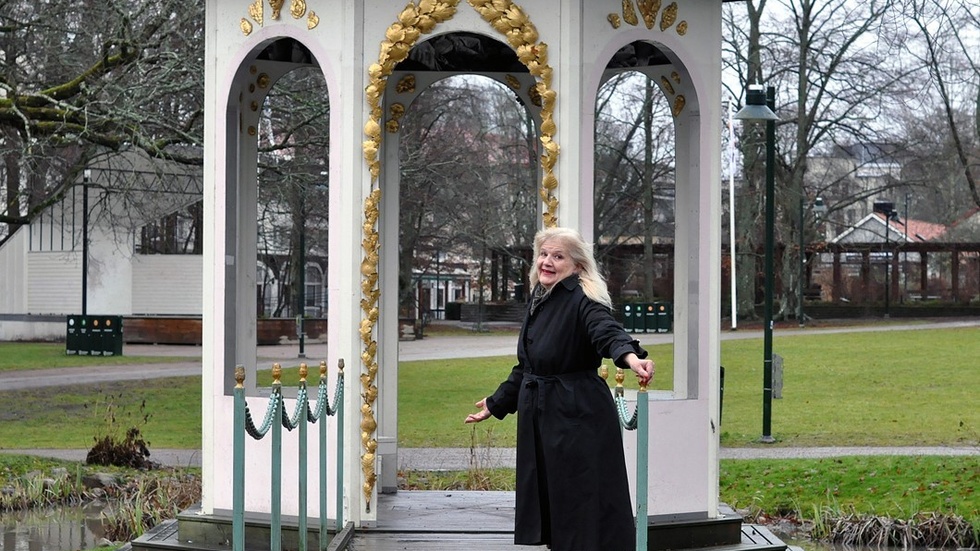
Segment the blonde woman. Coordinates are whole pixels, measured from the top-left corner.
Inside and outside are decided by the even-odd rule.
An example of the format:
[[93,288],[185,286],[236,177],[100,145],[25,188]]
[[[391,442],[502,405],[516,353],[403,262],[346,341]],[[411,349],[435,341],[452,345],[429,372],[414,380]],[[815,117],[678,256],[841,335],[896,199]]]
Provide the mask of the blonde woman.
[[515,545],[549,545],[553,551],[625,551],[635,549],[635,531],[618,415],[607,384],[596,373],[603,357],[612,358],[617,366],[634,371],[641,382],[648,383],[654,374],[654,363],[611,314],[611,300],[604,280],[598,271],[591,248],[574,229],[550,228],[537,233],[534,244],[534,263],[530,276],[533,291],[518,342],[518,363],[494,394],[475,403],[479,411],[468,416],[464,422],[471,423],[518,413]]

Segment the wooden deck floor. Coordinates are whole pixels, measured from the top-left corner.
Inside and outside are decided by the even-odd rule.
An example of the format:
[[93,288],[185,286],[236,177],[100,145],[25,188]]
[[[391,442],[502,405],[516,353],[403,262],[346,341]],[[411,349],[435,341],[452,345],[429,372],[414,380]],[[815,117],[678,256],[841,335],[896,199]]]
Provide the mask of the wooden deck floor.
[[428,550],[435,551],[467,549],[479,549],[483,551],[520,551],[543,550],[545,546],[515,546],[513,542],[514,512],[514,496],[513,492],[441,491],[412,491],[379,495],[377,527],[359,529],[351,542],[350,551],[387,551]]

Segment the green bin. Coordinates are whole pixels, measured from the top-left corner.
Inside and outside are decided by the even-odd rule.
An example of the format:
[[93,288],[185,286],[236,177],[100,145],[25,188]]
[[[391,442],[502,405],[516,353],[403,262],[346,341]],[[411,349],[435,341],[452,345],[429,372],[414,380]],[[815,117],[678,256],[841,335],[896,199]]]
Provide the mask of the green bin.
[[102,356],[121,356],[123,351],[123,325],[121,316],[102,316],[100,323],[102,330]]
[[77,355],[89,355],[91,352],[91,321],[90,316],[81,315],[83,316],[75,316],[78,322],[77,347]]
[[66,355],[80,355],[80,351],[83,347],[87,352],[88,348],[87,336],[83,339],[82,332],[82,316],[75,315],[71,315],[66,317]]
[[88,335],[89,333],[88,344],[89,354],[93,356],[99,356],[103,355],[103,318],[100,316],[88,316]]
[[653,333],[658,332],[657,325],[658,321],[655,307],[656,303],[643,303],[644,333]]
[[668,302],[661,302],[656,304],[657,324],[657,332],[665,333],[672,331],[673,314],[672,307],[672,303]]
[[635,332],[635,319],[634,315],[635,305],[630,303],[626,303],[623,307],[623,326],[626,332]]

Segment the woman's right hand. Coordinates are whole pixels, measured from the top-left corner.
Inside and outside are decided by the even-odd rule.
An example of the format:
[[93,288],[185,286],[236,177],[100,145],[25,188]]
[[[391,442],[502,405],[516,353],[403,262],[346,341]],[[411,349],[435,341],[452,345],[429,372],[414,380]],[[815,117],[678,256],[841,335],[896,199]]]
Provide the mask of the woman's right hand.
[[490,417],[491,413],[487,408],[486,403],[487,397],[475,403],[475,407],[480,409],[480,411],[475,413],[469,414],[464,421],[466,423],[475,423],[480,422]]

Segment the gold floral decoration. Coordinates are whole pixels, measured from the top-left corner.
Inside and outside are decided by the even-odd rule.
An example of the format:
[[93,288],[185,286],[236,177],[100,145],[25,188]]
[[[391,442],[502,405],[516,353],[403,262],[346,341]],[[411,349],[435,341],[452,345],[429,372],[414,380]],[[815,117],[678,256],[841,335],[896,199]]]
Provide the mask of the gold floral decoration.
[[656,18],[661,6],[661,0],[637,0],[638,7],[647,29],[653,29],[656,21]]
[[303,17],[306,13],[307,5],[305,0],[291,0],[290,7],[290,12],[291,16],[295,19],[299,19]]
[[521,90],[521,84],[519,79],[511,74],[506,74],[505,79],[507,83],[512,89],[517,90]]
[[672,114],[675,118],[680,115],[684,108],[686,103],[686,99],[684,95],[677,95],[674,99],[672,110]]
[[249,36],[253,29],[251,22],[245,18],[241,18],[240,23],[240,27],[242,32],[245,36]]
[[554,173],[560,149],[555,139],[556,127],[554,120],[554,111],[557,94],[551,87],[554,69],[548,64],[548,44],[539,41],[538,31],[521,7],[510,0],[468,0],[469,4],[480,13],[481,17],[500,33],[504,35],[510,46],[516,50],[518,59],[528,68],[529,73],[538,79],[535,89],[541,100],[540,115],[541,119],[540,136],[542,147],[541,165],[543,169],[542,187],[539,193],[545,208],[542,217],[546,227],[555,227],[558,223],[557,211],[559,202],[553,191],[557,190],[558,180]]
[[[371,498],[377,481],[375,466],[377,444],[374,405],[378,395],[377,379],[377,342],[372,338],[378,318],[378,301],[381,293],[378,287],[378,272],[380,241],[377,224],[380,212],[381,190],[377,186],[380,173],[380,162],[378,155],[382,140],[382,96],[389,77],[398,63],[404,60],[421,35],[431,32],[437,24],[452,18],[459,0],[418,0],[418,5],[410,1],[397,16],[397,20],[388,27],[381,45],[378,60],[368,67],[369,82],[365,89],[365,95],[370,111],[364,130],[367,139],[362,143],[362,150],[371,178],[372,191],[364,200],[364,221],[362,226],[361,301],[363,316],[359,326],[359,333],[363,346],[361,357],[364,370],[360,376],[362,390],[361,421],[360,425],[362,450],[361,463],[363,478],[362,491],[367,503],[366,510],[370,511]],[[301,0],[293,0],[293,7]]]
[[318,25],[320,20],[318,15],[312,10],[308,13],[307,22],[307,26],[308,30],[314,30]]
[[660,30],[665,31],[673,25],[676,21],[678,10],[678,6],[676,2],[673,2],[666,7],[661,15]]
[[248,8],[248,13],[251,18],[261,27],[264,23],[264,5],[262,0],[256,0],[250,4]]
[[407,74],[400,79],[396,84],[396,92],[400,94],[405,93],[411,93],[415,91],[416,83],[416,77],[412,74]]
[[635,26],[638,24],[638,20],[636,12],[634,8],[632,0],[622,0],[623,20],[630,25]]
[[676,71],[672,71],[669,78],[665,75],[661,75],[660,80],[661,87],[667,96],[674,96],[671,106],[672,115],[675,117],[679,116],[686,104],[686,97],[681,94],[676,94],[676,90],[674,84],[681,85],[681,75]]
[[269,0],[269,4],[272,11],[271,16],[272,20],[279,20],[282,8],[285,0]]
[[[611,13],[607,15],[607,19],[614,29],[619,29],[622,20],[635,27],[638,23],[637,11],[648,29],[654,29],[658,14],[660,15],[660,30],[665,31],[674,25],[677,21],[679,7],[674,1],[661,11],[662,0],[636,0],[636,7],[634,7],[633,0],[622,0],[622,19],[618,13]],[[689,29],[688,21],[680,21],[675,28],[679,36],[685,36]]]

